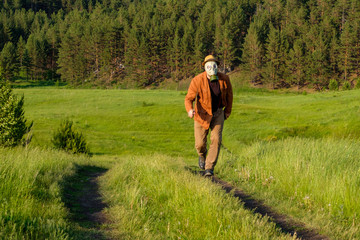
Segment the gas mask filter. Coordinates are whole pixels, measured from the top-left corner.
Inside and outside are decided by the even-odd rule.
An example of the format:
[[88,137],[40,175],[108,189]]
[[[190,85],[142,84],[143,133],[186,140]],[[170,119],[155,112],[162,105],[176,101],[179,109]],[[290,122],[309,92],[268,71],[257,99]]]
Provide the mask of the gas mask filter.
[[210,81],[214,81],[218,80],[218,76],[217,75],[218,71],[218,67],[216,62],[214,61],[210,61],[205,63],[205,70],[207,74],[210,78]]

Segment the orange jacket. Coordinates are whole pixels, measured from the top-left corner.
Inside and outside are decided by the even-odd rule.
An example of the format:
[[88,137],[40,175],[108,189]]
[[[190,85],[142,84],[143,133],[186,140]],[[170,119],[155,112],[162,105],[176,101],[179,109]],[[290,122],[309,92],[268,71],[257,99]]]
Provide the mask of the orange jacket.
[[[188,92],[185,98],[185,106],[187,113],[193,108],[193,103],[196,99],[194,120],[199,122],[205,129],[208,129],[212,118],[211,93],[207,77],[206,70],[200,74],[193,78],[191,82],[189,87]],[[232,88],[229,77],[225,74],[221,73],[218,73],[219,82],[221,93],[221,105],[224,109],[225,116],[230,116],[232,108],[233,99],[233,95]]]

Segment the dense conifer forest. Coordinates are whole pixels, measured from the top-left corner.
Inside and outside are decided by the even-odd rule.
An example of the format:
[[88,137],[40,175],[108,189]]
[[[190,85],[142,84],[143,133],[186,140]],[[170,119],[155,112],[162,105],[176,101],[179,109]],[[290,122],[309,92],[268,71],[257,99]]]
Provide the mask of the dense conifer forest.
[[336,81],[340,84],[355,84],[359,76],[360,54],[360,1],[356,0],[153,0],[1,0],[0,5],[0,73],[1,81],[12,81],[20,79],[62,81],[74,86],[86,85],[95,86],[122,86],[143,87],[151,85],[157,85],[166,79],[177,81],[188,78],[201,71],[201,62],[206,54],[215,54],[221,61],[222,71],[240,70],[253,84],[266,84],[272,87],[301,87],[306,86],[320,90],[328,87],[330,81]]

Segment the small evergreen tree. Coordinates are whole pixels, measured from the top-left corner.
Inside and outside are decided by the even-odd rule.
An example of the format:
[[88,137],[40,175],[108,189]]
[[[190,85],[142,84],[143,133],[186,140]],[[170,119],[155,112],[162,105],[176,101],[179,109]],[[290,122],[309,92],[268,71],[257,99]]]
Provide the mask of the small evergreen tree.
[[349,81],[345,81],[342,87],[342,90],[351,90],[351,83]]
[[331,79],[328,86],[329,90],[334,91],[338,90],[339,89],[339,85],[337,81],[335,79]]
[[80,153],[89,154],[90,152],[86,142],[86,140],[82,133],[78,132],[73,129],[73,122],[68,120],[64,120],[66,121],[61,122],[59,129],[54,133],[52,141],[53,144],[56,149],[61,149],[71,153]]
[[[8,147],[12,147],[20,144],[23,140],[23,136],[31,130],[32,123],[27,126],[23,108],[24,100],[24,96],[21,97],[20,100],[17,100],[16,96],[13,95],[11,88],[6,85],[2,84],[0,86],[0,145]],[[26,140],[27,144],[31,138]]]

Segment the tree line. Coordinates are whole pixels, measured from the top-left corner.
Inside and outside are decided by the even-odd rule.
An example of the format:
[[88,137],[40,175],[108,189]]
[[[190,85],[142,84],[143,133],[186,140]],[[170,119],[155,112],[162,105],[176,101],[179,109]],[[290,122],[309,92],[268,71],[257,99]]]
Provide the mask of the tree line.
[[245,67],[250,73],[250,78],[255,82],[266,82],[275,87],[284,87],[309,85],[316,89],[320,90],[327,87],[332,80],[342,84],[346,84],[358,82],[360,58],[360,2],[356,0],[318,0],[298,1],[294,0],[280,1],[269,0],[257,6],[256,12],[247,32],[243,47],[242,61]]
[[0,73],[2,79],[11,80],[22,78],[37,80],[60,80],[72,85],[94,85],[142,87],[161,83],[165,79],[170,78],[177,81],[191,77],[202,70],[201,62],[206,54],[214,54],[219,57],[223,72],[238,67],[254,84],[269,84],[273,87],[299,87],[308,86],[320,89],[327,87],[331,79],[341,83],[356,81],[359,74],[360,54],[360,2],[356,0],[221,0],[124,0],[89,0],[5,0],[0,3]]

